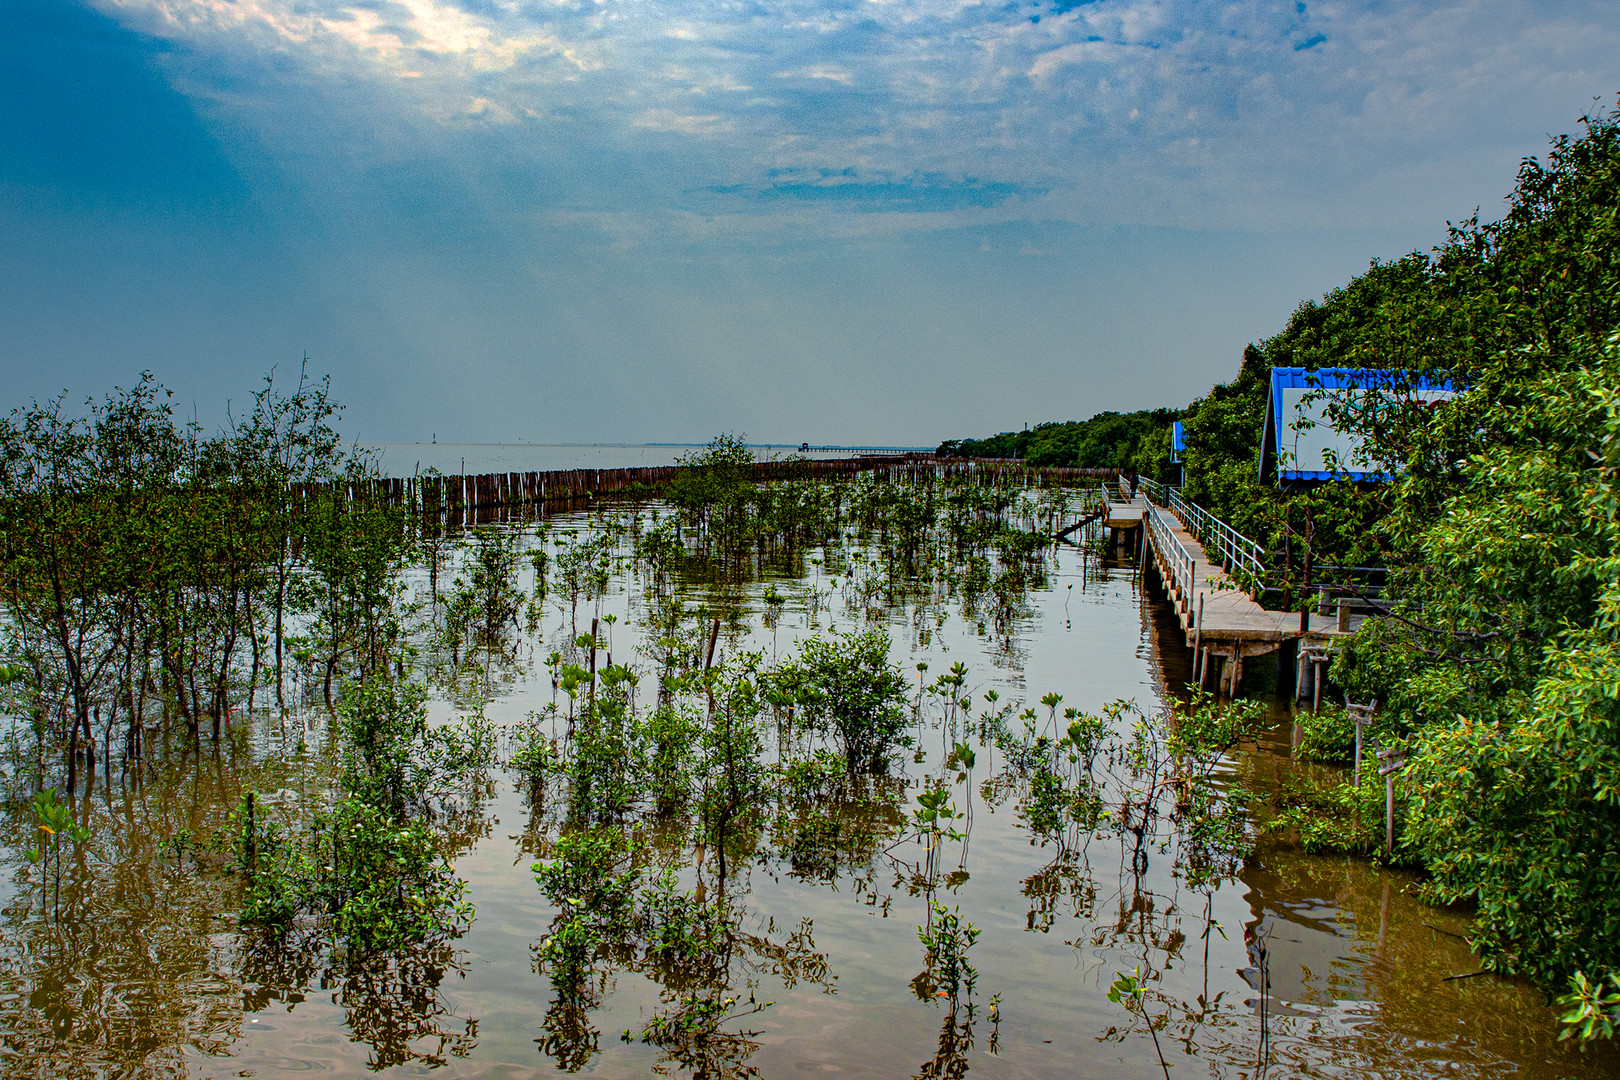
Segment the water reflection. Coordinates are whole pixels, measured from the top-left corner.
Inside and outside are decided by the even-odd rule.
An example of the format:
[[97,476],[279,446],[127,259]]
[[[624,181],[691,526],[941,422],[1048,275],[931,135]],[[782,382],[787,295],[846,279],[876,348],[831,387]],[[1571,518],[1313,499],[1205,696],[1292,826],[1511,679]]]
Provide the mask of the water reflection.
[[[1244,931],[1251,963],[1240,973],[1252,992],[1244,1004],[1258,1016],[1263,1011],[1270,1016],[1272,1068],[1288,1075],[1451,1076],[1484,1077],[1504,1074],[1550,1077],[1613,1075],[1620,1059],[1611,1044],[1580,1049],[1559,1041],[1542,995],[1522,981],[1481,974],[1467,943],[1468,912],[1430,907],[1414,897],[1415,876],[1376,869],[1355,860],[1315,857],[1273,848],[1252,859],[1241,875],[1251,915]],[[1270,994],[1261,994],[1260,945],[1265,945]],[[1333,1048],[1331,1067],[1320,1060],[1324,1046]]]
[[[1178,1071],[1238,1076],[1602,1076],[1620,1072],[1612,1047],[1580,1054],[1556,1043],[1550,1012],[1529,988],[1494,978],[1468,978],[1467,917],[1419,905],[1402,876],[1268,846],[1225,885],[1219,846],[1201,867],[1196,849],[1091,839],[1090,832],[1038,838],[1018,816],[1018,783],[995,747],[982,747],[976,776],[958,784],[941,764],[947,744],[971,734],[928,731],[925,756],[883,779],[785,775],[770,814],[731,845],[723,888],[712,853],[649,829],[650,858],[675,872],[694,905],[727,904],[724,939],[678,963],[641,940],[605,944],[581,980],[562,980],[533,954],[558,912],[541,899],[528,865],[549,856],[568,808],[503,778],[471,788],[433,823],[469,881],[480,916],[465,937],[363,958],[332,949],[316,926],[298,925],[282,936],[239,931],[222,915],[237,908],[227,817],[246,790],[274,793],[260,805],[294,819],[325,796],[323,725],[314,718],[257,747],[241,736],[199,756],[186,743],[157,747],[128,783],[105,773],[74,812],[97,833],[94,846],[65,866],[60,914],[20,859],[0,914],[0,1071],[34,1076],[44,1060],[59,1074],[172,1075],[212,1071],[441,1069],[447,1075],[550,1069],[622,1075],[779,1076],[817,1067],[861,1075],[1160,1075],[1146,1029],[1104,998],[1114,972],[1139,970],[1149,989],[1143,1000]],[[702,656],[709,618],[721,618],[720,650],[786,654],[811,629],[877,623],[914,645],[935,676],[962,661],[970,697],[1060,690],[1092,710],[1114,698],[1179,693],[1187,671],[1177,630],[1130,576],[1132,567],[1066,552],[1047,583],[997,595],[992,562],[952,580],[908,578],[904,563],[873,562],[839,546],[741,570],[672,562],[635,588],[620,574],[601,603],[547,601],[550,624],[503,625],[431,654],[435,682],[449,701],[514,728],[563,700],[542,655],[589,663],[571,631],[603,617],[605,650],[657,669]],[[984,933],[969,953],[988,1004],[948,1006],[914,993],[918,924],[942,897]],[[960,848],[919,843],[906,815],[922,785],[943,783],[978,814]],[[1263,785],[1291,743],[1282,732],[1233,769],[1229,781]],[[25,846],[32,820],[15,812],[3,822],[11,851]],[[785,602],[766,600],[760,568]]]
[[451,941],[427,940],[409,949],[356,955],[333,949],[328,940],[313,928],[303,927],[284,933],[249,932],[243,935],[235,973],[242,983],[244,1012],[262,1012],[275,1002],[289,1012],[310,999],[311,991],[323,991],[341,1009],[349,1035],[367,1048],[366,1066],[374,1071],[408,1063],[441,1067],[451,1058],[466,1058],[477,1045],[477,1020],[456,1013],[442,990],[447,975],[465,978],[465,964]]

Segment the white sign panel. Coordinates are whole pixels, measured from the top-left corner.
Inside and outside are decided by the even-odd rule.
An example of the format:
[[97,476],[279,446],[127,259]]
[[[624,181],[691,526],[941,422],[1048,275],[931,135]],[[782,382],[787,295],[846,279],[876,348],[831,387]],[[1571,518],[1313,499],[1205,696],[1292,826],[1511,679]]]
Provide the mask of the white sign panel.
[[[1367,461],[1361,435],[1336,429],[1328,416],[1328,409],[1337,402],[1354,408],[1359,402],[1361,390],[1342,388],[1281,387],[1284,423],[1279,433],[1278,462],[1281,471],[1303,473],[1360,473],[1380,470],[1378,464]],[[1456,391],[1449,389],[1412,389],[1404,393],[1409,399],[1432,403],[1452,397]]]

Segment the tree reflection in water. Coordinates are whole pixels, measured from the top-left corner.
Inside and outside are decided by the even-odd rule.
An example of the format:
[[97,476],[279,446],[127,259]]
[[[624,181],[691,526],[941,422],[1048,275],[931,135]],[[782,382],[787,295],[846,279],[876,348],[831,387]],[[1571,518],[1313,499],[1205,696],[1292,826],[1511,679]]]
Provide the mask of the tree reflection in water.
[[441,986],[447,974],[465,975],[465,968],[459,952],[448,939],[426,940],[406,949],[356,954],[332,947],[325,933],[310,925],[283,932],[244,933],[236,971],[243,984],[243,1012],[257,1012],[278,1001],[290,1009],[307,999],[312,988],[330,992],[332,1001],[341,1007],[352,1039],[369,1047],[367,1063],[373,1071],[409,1063],[430,1066],[444,1066],[450,1058],[465,1058],[476,1045],[477,1020],[456,1014],[442,995]]
[[968,1005],[960,1018],[955,1010],[949,1011],[945,1017],[940,1032],[936,1054],[932,1059],[924,1063],[915,1075],[917,1080],[958,1080],[967,1074],[969,1068],[968,1053],[974,1046],[973,1024],[974,1010],[972,1005]]
[[[617,920],[601,920],[581,929],[578,915],[564,910],[554,919],[552,936],[534,948],[536,968],[551,979],[553,996],[542,1023],[545,1034],[536,1040],[539,1050],[566,1073],[583,1070],[600,1051],[600,1033],[591,1018],[621,973],[641,975],[659,986],[659,1008],[638,1030],[624,1029],[619,1038],[654,1045],[660,1052],[656,1072],[718,1078],[758,1076],[749,1059],[758,1048],[757,1031],[729,1029],[725,1026],[766,1010],[773,1003],[758,999],[754,990],[768,977],[787,989],[809,982],[830,992],[833,982],[826,955],[815,948],[812,923],[807,918],[784,935],[772,920],[752,918],[736,897],[747,896],[746,882],[730,881],[736,892],[718,891],[706,900],[702,880],[692,891],[671,893],[667,876],[644,888],[633,909]],[[699,914],[702,924],[662,920],[656,905],[672,901]],[[570,958],[548,945],[558,936],[577,933],[589,942],[582,955]]]

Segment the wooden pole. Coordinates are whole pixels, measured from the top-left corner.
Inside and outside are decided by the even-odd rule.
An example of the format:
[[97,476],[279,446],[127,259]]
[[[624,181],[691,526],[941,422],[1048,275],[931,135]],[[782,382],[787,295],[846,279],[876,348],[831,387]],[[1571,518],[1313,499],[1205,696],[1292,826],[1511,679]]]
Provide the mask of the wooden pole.
[[1392,855],[1393,847],[1393,827],[1394,823],[1393,804],[1393,789],[1394,781],[1393,772],[1386,774],[1386,836],[1385,851],[1386,857]]
[[1193,647],[1195,667],[1200,687],[1202,687],[1202,670],[1201,633],[1204,605],[1204,597],[1200,594],[1198,601]]
[[1353,777],[1355,786],[1359,787],[1359,772],[1363,755],[1364,739],[1364,731],[1376,710],[1378,703],[1376,698],[1364,705],[1355,704],[1346,696],[1346,707],[1355,724],[1356,730],[1355,756]]
[[1405,765],[1405,752],[1400,747],[1377,751],[1377,757],[1383,761],[1378,771],[1386,778],[1386,835],[1385,850],[1386,858],[1393,855],[1394,803],[1393,789],[1394,781],[1394,773]]
[[1359,790],[1359,774],[1363,752],[1363,727],[1358,718],[1355,728],[1355,742],[1353,776],[1353,787]]

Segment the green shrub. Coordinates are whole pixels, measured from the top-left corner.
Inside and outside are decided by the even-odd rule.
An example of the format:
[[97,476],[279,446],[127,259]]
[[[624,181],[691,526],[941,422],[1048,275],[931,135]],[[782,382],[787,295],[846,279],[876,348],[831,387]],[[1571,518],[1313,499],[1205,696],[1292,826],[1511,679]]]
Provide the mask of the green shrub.
[[794,673],[801,711],[811,727],[832,737],[844,758],[849,775],[886,772],[890,758],[897,748],[907,744],[906,681],[898,667],[888,663],[889,638],[883,631],[873,630],[858,634],[836,635],[832,639],[810,638],[803,643]]
[[1349,763],[1353,761],[1355,748],[1355,724],[1350,714],[1343,706],[1328,703],[1317,713],[1299,712],[1293,720],[1301,732],[1297,755],[1304,760],[1328,763]]

